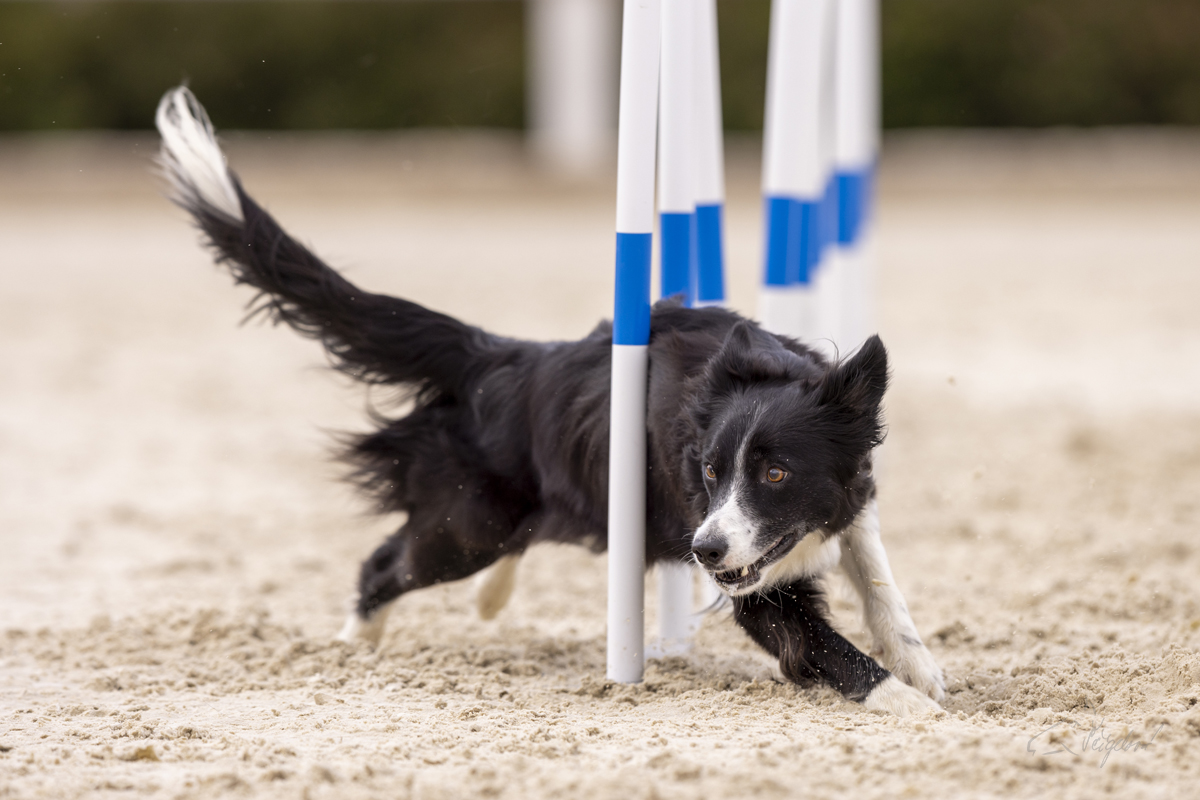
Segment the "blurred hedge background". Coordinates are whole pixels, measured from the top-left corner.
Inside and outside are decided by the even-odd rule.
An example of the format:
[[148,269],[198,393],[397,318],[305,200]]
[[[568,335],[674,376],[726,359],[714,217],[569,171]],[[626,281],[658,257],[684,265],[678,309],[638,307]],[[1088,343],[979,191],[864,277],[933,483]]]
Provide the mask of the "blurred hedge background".
[[[164,89],[186,78],[225,128],[381,128],[423,126],[522,127],[524,120],[523,5],[515,0],[463,0],[459,2],[106,2],[78,3],[0,2],[0,130],[150,127],[155,104]],[[883,0],[884,125],[889,126],[1016,126],[1200,123],[1200,0]],[[730,129],[761,128],[769,0],[719,0],[726,124]]]

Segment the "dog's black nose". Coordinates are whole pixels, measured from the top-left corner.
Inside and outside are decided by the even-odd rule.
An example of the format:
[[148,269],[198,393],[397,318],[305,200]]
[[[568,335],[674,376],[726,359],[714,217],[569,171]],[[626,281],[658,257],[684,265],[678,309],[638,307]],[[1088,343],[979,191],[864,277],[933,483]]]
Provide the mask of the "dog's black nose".
[[713,538],[694,542],[692,552],[696,559],[703,565],[707,567],[715,567],[723,561],[728,550],[727,542],[723,539],[717,538]]

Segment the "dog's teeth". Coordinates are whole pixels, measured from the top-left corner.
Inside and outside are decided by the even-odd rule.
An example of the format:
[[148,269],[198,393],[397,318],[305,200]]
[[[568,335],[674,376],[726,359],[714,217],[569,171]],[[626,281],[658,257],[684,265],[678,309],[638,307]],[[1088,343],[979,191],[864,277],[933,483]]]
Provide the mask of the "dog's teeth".
[[749,568],[748,566],[741,568],[741,576],[744,577],[748,575],[749,573]]

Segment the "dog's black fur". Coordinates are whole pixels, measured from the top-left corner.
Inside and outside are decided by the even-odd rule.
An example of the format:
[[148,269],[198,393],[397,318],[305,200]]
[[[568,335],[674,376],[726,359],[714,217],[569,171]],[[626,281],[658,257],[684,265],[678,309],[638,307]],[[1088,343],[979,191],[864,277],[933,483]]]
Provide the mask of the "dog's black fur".
[[[233,180],[245,221],[238,221],[196,197],[180,199],[236,279],[261,291],[262,311],[323,343],[338,369],[369,383],[405,386],[412,391],[416,407],[403,418],[381,419],[377,430],[352,441],[347,450],[358,482],[375,497],[381,511],[406,511],[408,520],[362,565],[357,612],[365,620],[406,591],[464,578],[539,541],[579,542],[603,551],[606,541],[611,327],[606,321],[581,341],[537,343],[498,337],[408,301],[359,290],[284,232]],[[871,450],[881,441],[880,405],[887,383],[887,357],[879,338],[871,337],[853,358],[835,365],[803,345],[719,308],[688,309],[669,299],[653,307],[649,350],[647,562],[692,559],[693,535],[717,500],[740,478],[766,550],[778,538],[784,552],[805,536],[833,536],[850,524],[875,491],[870,469]],[[801,578],[733,599],[736,619],[761,646],[779,658],[784,675],[800,683],[824,681],[859,701],[890,674],[834,631],[813,578]],[[774,466],[787,478],[774,483],[762,477]],[[711,567],[720,563],[709,552],[696,554]],[[748,454],[739,468],[734,459],[742,449]]]

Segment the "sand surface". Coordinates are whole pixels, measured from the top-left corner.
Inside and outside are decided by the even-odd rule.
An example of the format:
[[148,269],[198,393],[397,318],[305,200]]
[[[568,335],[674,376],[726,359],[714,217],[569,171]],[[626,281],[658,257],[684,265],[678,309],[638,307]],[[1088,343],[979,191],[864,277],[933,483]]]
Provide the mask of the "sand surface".
[[[925,134],[889,139],[883,164],[878,321],[895,363],[881,495],[887,549],[918,626],[949,677],[945,712],[900,720],[775,680],[772,666],[722,612],[708,617],[689,655],[649,663],[645,684],[619,687],[604,682],[604,560],[571,548],[543,547],[524,559],[514,600],[493,623],[475,618],[469,581],[424,591],[402,599],[380,650],[334,644],[360,561],[398,521],[370,517],[330,462],[331,431],[360,429],[370,397],[327,369],[319,348],[284,329],[238,324],[249,295],[212,267],[182,215],[161,199],[148,167],[151,139],[88,137],[0,141],[0,798],[163,797],[409,798],[1030,797],[1178,797],[1200,794],[1200,309],[1200,137],[1188,133]],[[317,250],[368,288],[397,293],[511,335],[578,337],[609,311],[613,188],[605,181],[565,185],[535,173],[507,137],[231,137],[230,155],[251,191]],[[731,146],[729,231],[732,305],[752,313],[760,247],[755,148]],[[852,605],[832,586],[844,629],[865,646]]]

